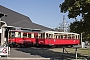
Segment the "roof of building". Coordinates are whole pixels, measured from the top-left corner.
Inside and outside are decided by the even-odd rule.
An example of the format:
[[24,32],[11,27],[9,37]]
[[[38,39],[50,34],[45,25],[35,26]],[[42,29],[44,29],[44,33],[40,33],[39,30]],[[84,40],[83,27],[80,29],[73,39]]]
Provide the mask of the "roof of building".
[[10,26],[20,27],[27,28],[35,29],[48,30],[53,30],[53,29],[40,25],[32,22],[30,18],[24,15],[14,11],[10,9],[0,5],[0,12],[1,12],[8,15],[6,16],[8,17],[2,17],[2,21],[5,21],[9,27]]

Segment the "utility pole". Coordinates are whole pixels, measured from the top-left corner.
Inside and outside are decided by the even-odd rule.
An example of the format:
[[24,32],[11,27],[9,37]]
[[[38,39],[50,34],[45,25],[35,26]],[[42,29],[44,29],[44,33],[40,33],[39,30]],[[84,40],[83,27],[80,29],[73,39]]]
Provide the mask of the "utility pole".
[[63,24],[62,22],[63,28],[63,32],[64,32],[68,31],[66,30],[66,26],[65,15],[63,15]]

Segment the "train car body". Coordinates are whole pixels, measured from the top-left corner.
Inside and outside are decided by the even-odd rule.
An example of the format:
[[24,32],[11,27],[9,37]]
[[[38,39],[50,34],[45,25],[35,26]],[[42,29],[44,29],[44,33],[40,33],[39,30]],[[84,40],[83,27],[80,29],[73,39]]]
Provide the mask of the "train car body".
[[76,45],[80,44],[80,40],[74,39],[75,40],[71,39],[38,39],[38,44],[43,45]]
[[36,44],[36,38],[35,38],[38,34],[35,32],[29,31],[17,30],[12,30],[10,31],[9,32],[9,45],[12,46],[31,46],[35,44]]
[[38,46],[42,45],[40,46],[44,45],[45,47],[45,45],[52,46],[57,46],[58,45],[59,46],[66,45],[73,46],[71,45],[76,45],[80,44],[80,38],[79,34],[75,33],[66,32],[62,32],[50,31],[39,31],[41,32],[30,31],[16,30],[12,30],[10,31],[9,32],[9,45],[14,46],[36,46],[40,45]]
[[79,34],[75,33],[64,32],[60,32],[50,31],[46,31],[39,33],[38,42],[39,45],[76,45],[80,44],[80,38]]

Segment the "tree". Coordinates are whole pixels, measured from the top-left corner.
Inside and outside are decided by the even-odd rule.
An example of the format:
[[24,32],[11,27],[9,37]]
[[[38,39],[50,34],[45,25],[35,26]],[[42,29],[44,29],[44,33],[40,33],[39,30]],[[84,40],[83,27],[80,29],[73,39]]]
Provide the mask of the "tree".
[[75,20],[74,22],[70,24],[70,31],[77,33],[80,33],[78,34],[82,33],[83,35],[83,41],[88,40],[90,40],[90,31],[89,33],[90,29],[89,30],[90,27],[86,27],[89,26],[83,22],[85,21],[80,20],[80,21]]
[[90,19],[89,21],[90,13],[90,6],[89,8],[90,4],[90,0],[66,0],[61,4],[60,4],[59,8],[60,6],[60,10],[63,14],[64,13],[68,12],[68,18],[77,18],[77,16],[82,16],[83,20],[84,18],[84,22],[86,22],[90,27]]
[[90,19],[89,21],[90,15],[90,6],[89,8],[90,4],[90,0],[66,0],[61,4],[60,4],[59,8],[60,6],[60,11],[61,13],[65,13],[68,12],[68,18],[73,18],[77,19],[78,16],[81,16],[83,20],[84,21],[79,20],[81,21],[76,21],[72,23],[71,23],[70,27],[71,31],[75,32],[82,33],[86,36],[82,37],[86,40],[90,40]]

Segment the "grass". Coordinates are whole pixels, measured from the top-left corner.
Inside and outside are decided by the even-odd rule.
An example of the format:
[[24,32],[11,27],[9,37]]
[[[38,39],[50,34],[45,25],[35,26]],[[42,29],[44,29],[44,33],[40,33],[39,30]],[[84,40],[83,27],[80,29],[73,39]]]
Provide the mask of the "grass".
[[[90,48],[78,48],[77,52],[78,54],[78,58],[84,58],[86,56],[90,57]],[[64,48],[69,52],[68,53],[74,54],[75,54],[75,48]],[[54,49],[49,49],[55,52],[63,52],[63,48],[52,48]],[[65,52],[66,53],[68,52]]]
[[88,55],[90,58],[90,48],[83,48],[85,49],[80,48],[78,51],[79,54],[84,55]]

